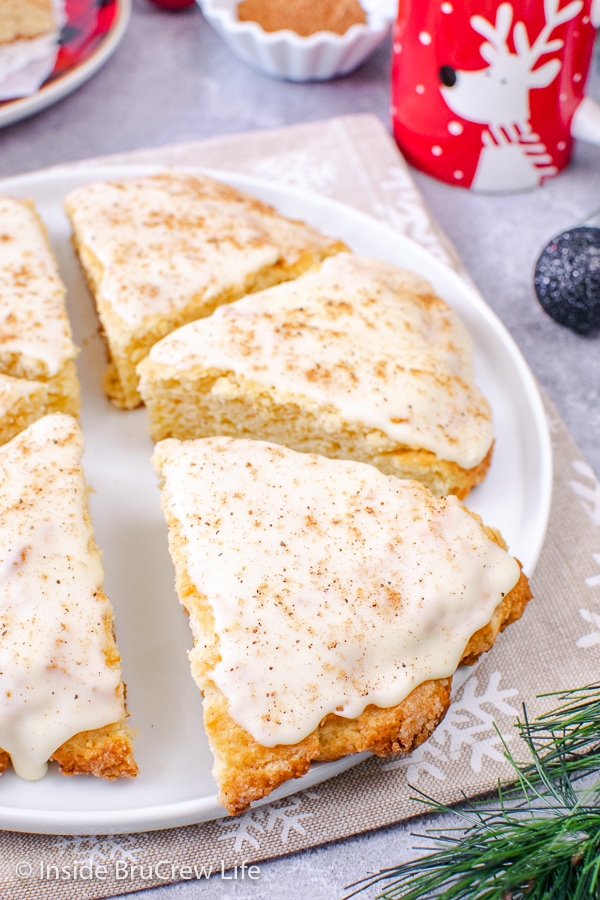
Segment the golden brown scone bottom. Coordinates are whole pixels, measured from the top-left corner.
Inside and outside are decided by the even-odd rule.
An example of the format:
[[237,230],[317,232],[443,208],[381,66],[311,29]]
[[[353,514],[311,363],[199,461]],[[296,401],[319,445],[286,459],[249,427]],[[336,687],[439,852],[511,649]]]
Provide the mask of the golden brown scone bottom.
[[[293,745],[279,745],[271,748],[260,745],[229,716],[227,699],[212,682],[208,681],[204,691],[204,723],[215,760],[213,772],[220,787],[219,800],[232,816],[247,809],[252,802],[263,798],[288,779],[297,778],[306,773],[313,761],[332,761],[351,754],[367,751],[385,757],[400,753],[410,753],[429,737],[444,717],[450,703],[452,678],[445,678],[426,682],[418,686],[398,705],[385,709],[370,705],[355,720],[328,714],[316,729],[302,741]],[[521,570],[519,581],[497,607],[490,622],[471,637],[463,653],[461,663],[471,665],[485,652],[492,647],[499,633],[521,616],[531,596],[528,580]],[[495,540],[502,543],[498,535],[490,529],[486,529]]]
[[[67,775],[88,774],[108,780],[113,780],[120,777],[135,777],[139,771],[134,759],[130,733],[123,722],[79,733],[61,745],[49,759],[57,762],[62,774]],[[10,764],[10,755],[0,748],[0,772],[6,771]]]

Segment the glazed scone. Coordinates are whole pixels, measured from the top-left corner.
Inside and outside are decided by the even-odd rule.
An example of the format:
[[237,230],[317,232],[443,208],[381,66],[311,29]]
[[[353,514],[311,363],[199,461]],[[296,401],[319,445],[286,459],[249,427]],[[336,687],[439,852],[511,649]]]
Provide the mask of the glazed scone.
[[46,386],[41,382],[22,379],[0,374],[0,444],[4,444],[39,418],[44,415],[47,396]]
[[77,417],[80,409],[80,390],[75,364],[76,353],[65,303],[65,290],[43,225],[31,202],[0,196],[0,373],[27,380],[44,382],[47,390],[46,412],[66,412]]
[[119,655],[113,631],[113,611],[102,589],[103,571],[88,508],[88,494],[82,468],[83,436],[75,419],[60,412],[44,416],[0,448],[0,614],[0,670],[3,674],[0,710],[0,771],[11,763],[18,776],[35,781],[46,773],[48,760],[56,760],[64,774],[91,774],[107,779],[137,774],[126,710]]
[[56,25],[55,17],[52,0],[3,0],[0,4],[0,45],[13,42],[19,40],[36,38],[52,32]]
[[218,309],[211,317],[182,327],[156,344],[139,367],[141,393],[148,410],[151,434],[155,441],[170,437],[189,439],[221,434],[275,441],[298,450],[372,463],[386,473],[422,481],[437,495],[453,493],[462,498],[482,480],[490,464],[493,441],[491,408],[474,382],[471,339],[457,315],[434,292],[430,284],[418,276],[377,260],[342,253],[325,261],[319,270]]
[[217,437],[188,441],[168,439],[157,444],[152,458],[159,480],[179,598],[188,613],[195,644],[190,656],[193,677],[203,696],[205,726],[212,752],[220,802],[234,815],[288,779],[305,773],[313,760],[331,760],[363,750],[384,756],[413,749],[429,736],[448,708],[452,675],[461,661],[471,663],[493,644],[499,632],[521,614],[530,597],[528,581],[496,532],[483,526],[454,496],[437,499],[419,483],[387,476],[370,465],[300,453],[266,442]]
[[205,176],[171,171],[109,183],[96,183],[76,189],[66,198],[65,207],[72,224],[74,244],[96,304],[109,355],[109,367],[105,383],[106,392],[119,407],[132,408],[140,404],[136,366],[157,340],[183,324],[211,314],[219,305],[274,284],[297,276],[345,246],[341,242],[325,236],[301,222],[286,219],[269,206],[240,191]]

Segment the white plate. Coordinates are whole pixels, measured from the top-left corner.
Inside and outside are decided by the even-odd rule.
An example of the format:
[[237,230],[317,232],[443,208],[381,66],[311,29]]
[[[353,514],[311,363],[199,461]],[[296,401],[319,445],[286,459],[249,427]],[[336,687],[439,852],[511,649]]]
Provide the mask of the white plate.
[[34,94],[6,102],[0,103],[0,127],[16,122],[42,110],[58,101],[79,87],[96,73],[112,54],[121,40],[129,21],[131,9],[131,0],[116,0],[117,12],[114,22],[99,45],[91,52],[55,79],[43,85]]
[[[93,490],[90,501],[98,542],[103,551],[107,592],[115,608],[118,640],[123,662],[132,725],[140,731],[135,748],[141,772],[136,780],[108,784],[92,778],[66,778],[53,771],[37,783],[24,782],[9,771],[2,776],[0,787],[0,828],[48,833],[111,833],[140,831],[199,822],[224,815],[210,771],[212,762],[202,727],[201,699],[189,673],[186,651],[192,645],[187,620],[174,595],[174,579],[156,481],[149,459],[153,447],[146,431],[146,411],[120,412],[111,406],[100,391],[105,359],[96,316],[70,245],[69,227],[60,202],[69,190],[91,180],[107,180],[141,171],[116,168],[55,170],[0,182],[0,193],[33,198],[46,224],[69,292],[69,310],[77,343],[82,349],[78,363],[83,395],[82,425],[86,438],[85,470]],[[497,438],[493,462],[485,483],[470,494],[469,503],[489,523],[501,529],[513,553],[521,559],[528,574],[533,572],[546,531],[551,491],[551,455],[547,425],[536,385],[514,342],[476,292],[422,248],[365,214],[337,203],[282,186],[224,172],[212,174],[254,194],[288,215],[302,219],[346,241],[356,251],[409,267],[427,276],[440,294],[459,312],[474,338],[477,380],[492,404]],[[304,778],[287,784],[268,799],[287,795],[329,777],[356,763],[356,757],[336,763],[316,764]]]

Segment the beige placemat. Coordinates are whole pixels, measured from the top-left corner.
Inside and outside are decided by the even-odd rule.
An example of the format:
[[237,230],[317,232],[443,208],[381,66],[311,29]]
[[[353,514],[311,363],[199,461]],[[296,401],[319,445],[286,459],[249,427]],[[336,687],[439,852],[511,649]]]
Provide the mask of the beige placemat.
[[[38,836],[4,832],[0,837],[0,894],[4,900],[76,898],[82,900],[107,897],[180,880],[203,879],[209,870],[216,873],[243,862],[251,863],[369,830],[420,814],[424,808],[413,799],[412,785],[448,804],[493,788],[498,777],[509,777],[511,770],[504,758],[494,722],[509,743],[515,739],[513,723],[524,701],[533,715],[542,709],[535,695],[596,681],[600,636],[600,484],[580,454],[554,408],[546,401],[553,443],[555,471],[553,505],[549,533],[533,583],[535,598],[522,620],[505,633],[458,694],[449,714],[430,740],[406,760],[370,759],[332,780],[281,801],[256,808],[238,818],[144,834],[108,836]],[[254,133],[94,160],[95,164],[154,163],[235,170],[299,186],[358,207],[411,236],[461,272],[460,264],[450,243],[431,218],[397,150],[379,120],[366,114],[272,131]]]

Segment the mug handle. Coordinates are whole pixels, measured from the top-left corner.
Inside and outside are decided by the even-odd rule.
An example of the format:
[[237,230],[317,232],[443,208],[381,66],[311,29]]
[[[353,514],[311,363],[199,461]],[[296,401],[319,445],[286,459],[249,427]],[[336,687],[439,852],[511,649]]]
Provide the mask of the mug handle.
[[570,130],[573,138],[600,145],[600,104],[591,98],[584,97],[577,107],[573,116]]

